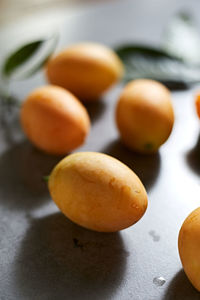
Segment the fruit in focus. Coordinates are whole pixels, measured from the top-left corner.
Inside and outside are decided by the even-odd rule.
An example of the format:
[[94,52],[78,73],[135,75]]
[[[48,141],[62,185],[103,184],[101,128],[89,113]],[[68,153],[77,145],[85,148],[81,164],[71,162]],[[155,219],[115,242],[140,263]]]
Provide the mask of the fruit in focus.
[[34,90],[29,95],[23,104],[21,110],[21,124],[24,131],[30,141],[38,148],[48,153],[59,155],[65,154],[83,144],[88,134],[90,126],[90,122],[88,114],[81,102],[73,95],[71,93],[60,87],[48,85]]
[[179,233],[178,244],[180,258],[185,272],[190,281],[195,288],[199,291],[200,291],[200,208],[198,208],[192,212],[185,220],[181,228]]
[[82,100],[86,101],[89,100],[97,100],[101,95],[104,92],[122,77],[123,71],[123,66],[120,60],[113,50],[105,46],[94,43],[84,43],[73,45],[65,49],[49,60],[46,70],[47,77],[50,83],[60,86],[70,91]]
[[144,187],[140,180],[134,172],[118,160],[110,156],[101,153],[89,152],[82,152],[69,155],[58,163],[51,173],[49,180],[49,188],[51,196],[54,201],[63,213],[72,221],[86,228],[102,232],[114,232],[128,227],[135,223],[142,217],[146,210],[147,206],[147,195]]
[[152,80],[142,79],[132,81],[126,85],[121,94],[116,109],[116,122],[123,142],[130,148],[138,152],[147,153],[156,152],[161,145],[167,140],[172,130],[174,122],[174,115],[170,91],[162,84]]

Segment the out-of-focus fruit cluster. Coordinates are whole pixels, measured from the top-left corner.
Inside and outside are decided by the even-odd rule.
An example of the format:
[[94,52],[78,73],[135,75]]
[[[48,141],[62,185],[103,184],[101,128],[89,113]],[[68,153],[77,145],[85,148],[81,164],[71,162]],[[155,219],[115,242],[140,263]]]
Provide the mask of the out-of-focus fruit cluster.
[[[47,64],[46,69],[47,78],[53,86],[50,85],[36,90],[31,93],[25,101],[21,111],[21,120],[24,131],[32,143],[43,151],[54,154],[66,154],[78,147],[84,142],[89,132],[89,117],[84,107],[78,99],[82,101],[97,101],[103,93],[115,83],[121,79],[123,75],[123,64],[113,50],[102,45],[91,43],[84,43],[69,47],[50,59]],[[146,153],[155,152],[166,141],[170,134],[174,123],[174,116],[170,93],[168,89],[160,83],[150,80],[136,80],[128,84],[121,93],[116,110],[116,121],[122,140],[127,146],[135,151]]]
[[[67,154],[84,143],[90,130],[90,120],[87,111],[82,102],[97,101],[111,86],[123,77],[123,65],[116,53],[107,47],[93,43],[83,43],[69,47],[50,59],[46,66],[46,72],[47,78],[51,85],[44,86],[32,91],[24,102],[21,111],[21,122],[23,130],[31,142],[42,151],[52,154],[59,155]],[[63,213],[74,222],[86,228],[98,231],[108,232],[117,231],[128,227],[137,222],[145,213],[147,206],[147,194],[142,183],[135,173],[122,163],[116,159],[104,154],[92,152],[70,154],[60,162],[53,170],[50,176],[48,185],[52,198]],[[174,113],[170,91],[161,83],[146,79],[138,79],[127,84],[122,91],[116,105],[115,117],[116,123],[122,142],[128,147],[134,151],[146,154],[156,152],[159,148],[169,137],[174,125]],[[184,222],[179,234],[179,253],[185,272],[192,283],[200,292],[200,261],[199,257],[200,249],[200,209],[196,209]],[[200,94],[196,98],[196,110],[200,119]]]

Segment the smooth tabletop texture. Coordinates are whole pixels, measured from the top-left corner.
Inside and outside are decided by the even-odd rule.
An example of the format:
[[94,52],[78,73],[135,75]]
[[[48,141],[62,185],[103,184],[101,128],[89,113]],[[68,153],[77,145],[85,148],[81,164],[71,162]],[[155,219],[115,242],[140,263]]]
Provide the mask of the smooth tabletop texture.
[[[183,272],[178,253],[177,239],[180,227],[187,215],[200,204],[200,122],[197,117],[194,105],[194,94],[198,86],[191,89],[172,92],[172,96],[176,119],[173,131],[169,139],[156,154],[147,156],[133,153],[121,144],[114,120],[114,114],[116,103],[123,85],[119,84],[107,93],[97,102],[86,105],[92,121],[92,128],[86,143],[76,151],[98,151],[114,156],[132,168],[144,183],[148,193],[149,203],[147,211],[143,218],[135,225],[118,233],[103,234],[90,231],[75,225],[60,213],[50,197],[43,176],[48,175],[54,166],[61,158],[44,154],[32,146],[23,135],[18,120],[19,108],[11,109],[5,116],[1,108],[0,147],[0,300],[50,300],[81,299],[168,300],[200,300],[200,295],[192,286]],[[44,31],[51,27],[52,22],[56,23],[60,32],[60,40],[57,50],[68,44],[79,41],[97,41],[112,46],[128,41],[137,41],[159,45],[164,26],[173,14],[183,9],[189,10],[197,17],[200,10],[200,2],[195,0],[169,1],[135,1],[113,1],[89,7],[69,13],[63,10],[53,19],[39,17],[28,22],[23,21],[14,28],[4,28],[0,32],[1,57],[10,49],[16,45],[40,34],[39,27]],[[21,101],[33,88],[45,84],[44,73],[40,72],[29,79],[20,82],[12,83],[12,94]]]

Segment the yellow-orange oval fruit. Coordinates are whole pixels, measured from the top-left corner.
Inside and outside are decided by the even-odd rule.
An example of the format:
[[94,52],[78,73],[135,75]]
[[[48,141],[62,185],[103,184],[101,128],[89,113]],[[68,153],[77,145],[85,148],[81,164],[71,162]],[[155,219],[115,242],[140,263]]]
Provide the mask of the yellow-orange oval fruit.
[[185,272],[190,281],[195,288],[199,291],[200,291],[200,208],[198,208],[192,212],[185,220],[181,228],[179,233],[178,244],[180,258]]
[[132,81],[126,85],[121,94],[116,109],[116,122],[123,142],[130,148],[138,152],[145,153],[149,153],[157,151],[160,146],[167,140],[172,130],[174,122],[174,112],[173,110],[170,92],[163,84],[152,80],[142,79]]
[[80,146],[85,140],[90,128],[90,122],[88,114],[81,102],[71,93],[60,87],[49,85],[36,89],[31,93],[29,95],[23,104],[21,110],[21,124],[24,131],[28,138],[35,146],[44,151],[51,154],[60,155],[66,154],[70,151]]
[[120,60],[113,50],[105,46],[94,43],[82,43],[80,44],[72,45],[59,53],[54,57],[50,59],[47,65],[46,72],[48,80],[52,83],[67,89],[84,101],[91,100],[97,100],[101,95],[104,92],[122,77],[123,71],[123,66]]
[[58,163],[52,172],[49,179],[49,188],[51,196],[54,201],[63,213],[72,221],[86,228],[102,232],[114,232],[128,227],[137,222],[143,215],[147,207],[147,195],[144,187],[140,180],[134,172],[118,160],[110,156],[101,153],[89,152],[82,152],[69,155]]
[[195,102],[197,114],[200,119],[200,94],[199,92],[196,96],[196,98]]

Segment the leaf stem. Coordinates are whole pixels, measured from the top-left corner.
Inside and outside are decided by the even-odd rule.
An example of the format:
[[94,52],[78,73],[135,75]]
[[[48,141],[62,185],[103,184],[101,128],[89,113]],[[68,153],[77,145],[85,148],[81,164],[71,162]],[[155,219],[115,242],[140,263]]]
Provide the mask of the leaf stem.
[[43,180],[46,182],[48,182],[50,177],[50,175],[46,175],[48,176],[43,176]]

